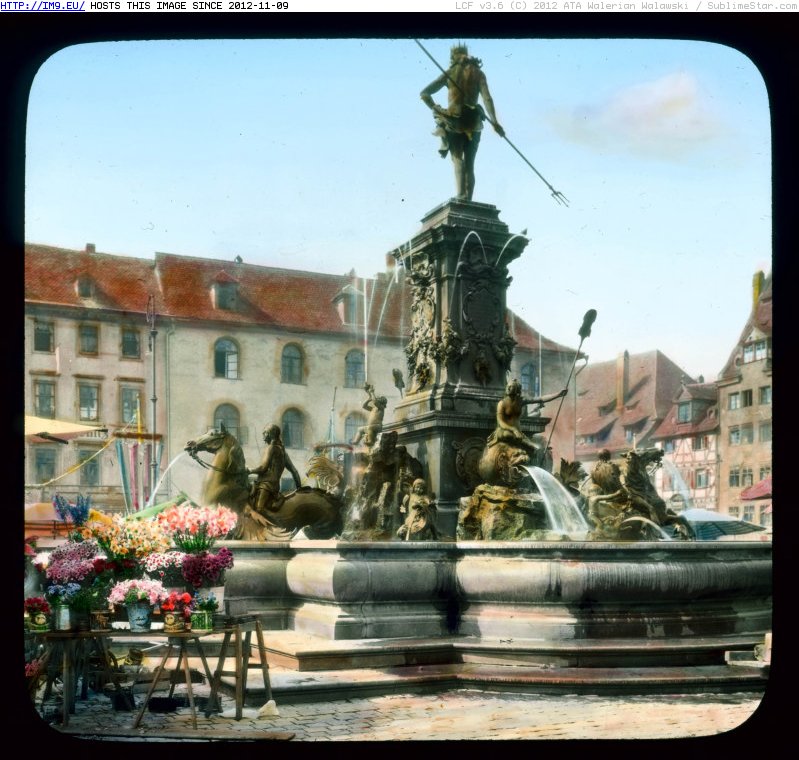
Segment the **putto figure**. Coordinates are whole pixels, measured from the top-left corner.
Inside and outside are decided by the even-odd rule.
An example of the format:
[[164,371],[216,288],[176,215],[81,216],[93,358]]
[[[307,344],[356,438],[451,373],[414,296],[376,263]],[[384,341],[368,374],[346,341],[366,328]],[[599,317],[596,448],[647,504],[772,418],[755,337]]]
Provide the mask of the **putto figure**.
[[[423,101],[434,113],[437,127],[433,134],[441,138],[439,153],[443,158],[450,152],[455,172],[457,198],[461,200],[472,200],[475,181],[474,169],[475,159],[486,114],[494,129],[501,137],[505,136],[504,130],[497,120],[486,77],[481,68],[482,62],[478,59],[470,56],[465,45],[452,46],[449,69],[424,88],[420,94]],[[448,105],[446,109],[436,104],[431,96],[445,86],[448,88]],[[477,102],[481,96],[485,109]]]

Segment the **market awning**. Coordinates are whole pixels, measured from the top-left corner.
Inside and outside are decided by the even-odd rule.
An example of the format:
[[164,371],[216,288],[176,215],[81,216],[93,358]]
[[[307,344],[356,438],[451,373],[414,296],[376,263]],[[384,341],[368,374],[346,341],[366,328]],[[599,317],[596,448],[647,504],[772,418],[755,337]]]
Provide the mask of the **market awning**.
[[741,501],[748,501],[762,499],[772,499],[772,477],[770,476],[743,490],[740,494]]
[[25,440],[28,442],[41,443],[53,441],[66,444],[71,439],[78,437],[102,432],[106,433],[108,428],[33,416],[25,415]]

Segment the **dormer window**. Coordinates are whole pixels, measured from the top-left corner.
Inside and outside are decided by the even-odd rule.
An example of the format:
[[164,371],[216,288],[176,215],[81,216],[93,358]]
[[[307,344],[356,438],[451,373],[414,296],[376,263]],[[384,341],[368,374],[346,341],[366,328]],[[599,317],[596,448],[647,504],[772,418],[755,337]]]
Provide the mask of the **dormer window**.
[[238,281],[224,271],[220,271],[214,279],[213,288],[213,295],[215,307],[218,309],[230,311],[236,311],[238,307]]
[[333,301],[336,306],[341,321],[345,324],[356,324],[358,320],[358,309],[359,303],[363,303],[360,299],[361,293],[351,285],[347,285],[337,294]]
[[682,402],[678,404],[677,411],[677,423],[684,423],[691,422],[691,402]]
[[92,298],[94,295],[94,284],[93,279],[85,275],[79,277],[76,282],[76,287],[77,293],[80,298]]
[[216,300],[217,308],[232,311],[236,310],[237,300],[237,286],[233,283],[216,283]]

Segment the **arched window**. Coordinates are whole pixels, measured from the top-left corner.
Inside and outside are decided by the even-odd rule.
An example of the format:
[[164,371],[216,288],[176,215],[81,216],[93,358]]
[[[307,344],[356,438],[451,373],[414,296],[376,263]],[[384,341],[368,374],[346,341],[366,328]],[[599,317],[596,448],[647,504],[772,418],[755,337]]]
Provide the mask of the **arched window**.
[[285,447],[298,449],[304,447],[303,438],[304,418],[302,413],[296,409],[289,409],[283,414],[281,422],[282,439]]
[[534,363],[530,362],[521,367],[521,376],[520,381],[523,395],[527,397],[537,397],[540,393],[540,386],[537,368]]
[[239,351],[237,346],[231,339],[219,339],[216,343],[214,349],[214,376],[232,379],[238,379],[239,357]]
[[285,346],[282,353],[281,366],[281,383],[301,384],[303,376],[303,355],[300,348],[296,345],[290,344]]
[[348,442],[353,440],[357,433],[358,428],[366,424],[366,416],[357,412],[353,412],[346,417],[345,422],[345,432],[344,439]]
[[240,415],[238,409],[234,406],[230,404],[221,404],[215,409],[213,423],[214,429],[219,430],[223,424],[228,432],[241,441]]
[[354,349],[347,353],[345,360],[345,387],[361,388],[365,383],[365,368],[364,354],[360,350]]

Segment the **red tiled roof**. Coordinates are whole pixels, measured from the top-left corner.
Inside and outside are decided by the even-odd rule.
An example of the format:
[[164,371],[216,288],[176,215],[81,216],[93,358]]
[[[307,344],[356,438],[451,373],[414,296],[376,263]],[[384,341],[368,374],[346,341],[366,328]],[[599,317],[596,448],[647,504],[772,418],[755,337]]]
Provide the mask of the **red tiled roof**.
[[[718,389],[715,384],[701,383],[685,384],[676,398],[675,402],[651,436],[653,440],[692,436],[717,430],[719,426],[718,410],[716,405],[718,398]],[[703,402],[704,411],[700,417],[689,422],[678,422],[678,403],[693,400]]]
[[628,392],[622,409],[616,410],[616,397],[618,361],[614,360],[587,365],[578,377],[577,436],[595,435],[611,426],[606,438],[593,444],[578,444],[578,456],[584,458],[592,456],[605,447],[614,452],[631,448],[625,437],[625,426],[638,424],[642,427],[636,432],[636,445],[644,447],[652,431],[669,410],[683,380],[686,376],[682,369],[660,352],[658,350],[629,356],[629,369]]
[[[45,245],[27,244],[25,248],[25,302],[75,307],[84,307],[88,302],[99,308],[136,313],[145,313],[150,294],[157,294],[159,290],[153,263],[142,259],[82,251],[68,250]],[[94,283],[94,293],[91,299],[79,298],[76,283],[81,274],[89,276]]]
[[740,496],[740,501],[747,501],[764,499],[768,499],[772,498],[772,479],[770,475],[757,483],[741,491]]
[[[241,325],[248,324],[301,332],[317,332],[352,335],[354,325],[343,323],[335,299],[348,286],[367,295],[369,332],[385,338],[404,338],[410,333],[409,304],[410,295],[402,270],[395,278],[393,270],[365,280],[352,274],[334,275],[165,253],[155,253],[155,261],[28,244],[25,259],[25,301],[79,307],[87,305],[87,300],[78,297],[74,282],[80,274],[89,274],[97,284],[97,297],[89,303],[105,308],[144,313],[150,293],[156,296],[156,310],[159,315],[194,321],[203,320]],[[541,335],[522,319],[508,309],[507,321],[518,348],[531,351],[546,350],[573,353],[575,349],[563,346]],[[216,283],[234,283],[238,285],[238,306],[236,310],[219,309],[214,306],[212,291]],[[363,316],[359,312],[357,321],[362,324]]]

